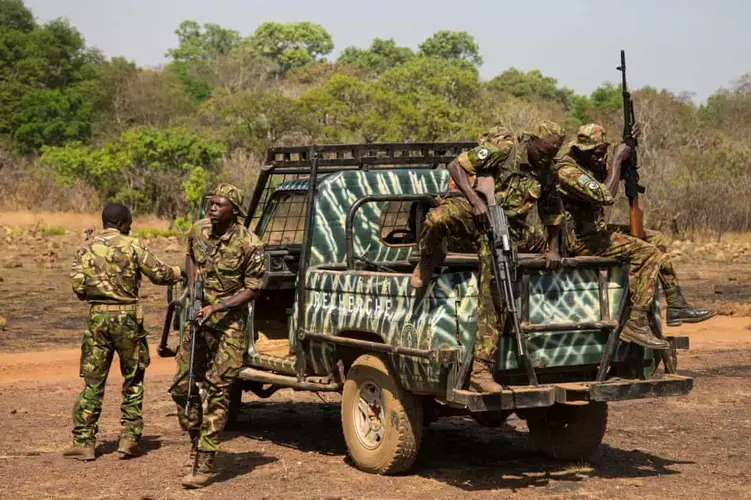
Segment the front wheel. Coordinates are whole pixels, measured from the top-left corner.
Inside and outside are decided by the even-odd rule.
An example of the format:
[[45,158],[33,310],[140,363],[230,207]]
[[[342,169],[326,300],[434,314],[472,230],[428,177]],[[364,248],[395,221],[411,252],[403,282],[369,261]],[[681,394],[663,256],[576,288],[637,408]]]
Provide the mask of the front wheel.
[[531,437],[544,454],[550,458],[565,460],[574,460],[586,458],[594,454],[602,441],[606,430],[608,412],[607,403],[591,403],[584,405],[567,405],[557,404],[549,408],[534,411],[527,416],[527,422]]
[[392,371],[380,356],[366,354],[357,358],[347,374],[342,395],[341,414],[343,432],[349,453],[358,468],[367,472],[381,474],[392,474],[405,471],[413,464],[418,454],[422,436],[423,422],[423,403],[419,398],[401,388]]

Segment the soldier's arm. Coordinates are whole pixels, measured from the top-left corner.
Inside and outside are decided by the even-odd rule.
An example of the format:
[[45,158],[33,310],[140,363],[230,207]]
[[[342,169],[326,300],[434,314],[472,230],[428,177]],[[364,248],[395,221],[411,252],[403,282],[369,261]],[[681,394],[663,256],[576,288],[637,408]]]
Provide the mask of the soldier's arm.
[[579,169],[573,166],[568,166],[564,164],[557,169],[557,173],[558,189],[563,195],[596,205],[612,205],[614,202],[614,198],[611,192],[607,187]]
[[266,271],[262,246],[259,242],[258,246],[250,245],[245,249],[244,287],[241,291],[226,299],[220,300],[218,312],[221,311],[241,306],[255,299],[260,293],[263,276]]
[[73,291],[80,300],[86,300],[85,275],[82,264],[82,259],[85,253],[82,248],[75,254],[71,269],[72,287]]
[[136,256],[140,270],[144,275],[148,277],[151,282],[157,285],[167,285],[176,283],[181,280],[181,271],[179,266],[173,266],[165,264],[161,261],[145,247],[138,242],[135,245]]
[[629,161],[630,153],[630,148],[625,144],[621,144],[615,148],[613,160],[606,179],[605,179],[604,183],[613,198],[617,195],[619,185],[621,178],[621,173],[624,166],[625,162]]

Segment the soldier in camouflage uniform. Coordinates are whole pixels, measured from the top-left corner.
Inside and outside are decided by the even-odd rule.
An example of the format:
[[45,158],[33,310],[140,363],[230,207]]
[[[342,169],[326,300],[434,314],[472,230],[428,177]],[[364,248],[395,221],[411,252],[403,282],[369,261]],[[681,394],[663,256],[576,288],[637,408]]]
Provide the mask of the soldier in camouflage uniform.
[[[621,333],[621,339],[653,349],[668,349],[669,343],[652,335],[647,313],[653,297],[655,283],[661,270],[665,270],[667,283],[673,283],[674,273],[666,255],[651,243],[616,230],[606,225],[604,215],[604,207],[613,204],[617,192],[622,170],[629,158],[630,148],[623,143],[616,148],[610,170],[605,169],[608,145],[604,129],[595,123],[580,127],[576,140],[569,144],[557,161],[556,176],[566,211],[567,226],[565,239],[567,251],[574,255],[595,255],[615,258],[629,263],[629,284],[631,307],[631,314]],[[701,311],[691,308],[683,301],[682,311],[690,316],[699,316],[710,311]],[[668,308],[676,310],[674,301],[668,301]]]
[[[478,148],[462,154],[449,167],[451,174],[449,190],[459,187],[459,180],[466,175],[492,177],[491,188],[497,204],[503,207],[509,221],[511,237],[520,252],[542,252],[547,248],[546,259],[553,267],[560,261],[558,231],[563,218],[563,210],[552,179],[553,160],[565,137],[563,129],[554,122],[541,122],[533,131],[523,133],[516,148],[513,164],[508,166],[509,156],[514,149],[514,137],[502,127],[494,127],[487,133],[478,138]],[[411,281],[414,288],[422,288],[432,274],[434,268],[442,262],[447,251],[477,251],[480,258],[480,298],[478,306],[479,327],[475,343],[473,371],[469,386],[481,392],[497,392],[502,388],[494,382],[492,375],[499,338],[507,317],[498,314],[497,298],[492,281],[492,256],[485,233],[473,218],[474,207],[470,196],[462,196],[467,187],[459,192],[450,192],[438,199],[439,206],[429,211],[420,239],[421,261],[416,268]],[[547,230],[548,238],[538,229],[526,222],[527,216],[536,205]],[[485,204],[472,190],[477,202]]]
[[191,340],[188,334],[184,335],[177,354],[177,372],[175,380],[183,379],[171,393],[177,405],[180,426],[189,433],[192,443],[190,456],[185,466],[187,474],[181,483],[187,488],[199,488],[208,484],[212,476],[214,458],[220,446],[220,435],[227,421],[230,399],[230,387],[240,371],[248,345],[245,330],[247,318],[247,304],[258,296],[265,270],[263,258],[262,242],[239,221],[238,217],[245,217],[242,191],[228,184],[220,184],[214,192],[207,218],[196,223],[190,231],[188,245],[188,275],[192,280],[196,273],[200,273],[204,288],[204,306],[191,321],[199,321],[195,370],[204,374],[213,385],[205,385],[206,405],[204,412],[196,387],[192,389],[192,398],[189,414],[185,412],[188,389],[188,378],[184,377],[189,368]]
[[85,387],[78,397],[73,410],[73,446],[64,452],[65,456],[82,460],[94,460],[97,423],[101,412],[106,382],[113,356],[117,352],[123,378],[121,416],[122,429],[118,449],[122,458],[138,455],[143,426],[142,410],[144,372],[149,363],[149,354],[138,295],[142,275],[147,276],[154,284],[165,285],[175,283],[181,279],[180,268],[163,264],[136,239],[128,236],[132,221],[130,211],[121,204],[108,204],[102,212],[104,230],[93,236],[92,242],[77,251],[72,267],[73,289],[79,299],[87,301],[91,306],[82,345],[80,375],[85,381]]

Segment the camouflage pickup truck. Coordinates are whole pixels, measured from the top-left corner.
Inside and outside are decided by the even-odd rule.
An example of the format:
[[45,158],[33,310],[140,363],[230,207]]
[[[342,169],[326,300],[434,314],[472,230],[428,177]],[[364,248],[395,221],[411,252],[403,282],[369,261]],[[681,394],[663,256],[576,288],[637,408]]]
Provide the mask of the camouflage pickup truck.
[[[476,255],[451,254],[421,294],[410,286],[409,274],[417,260],[416,244],[424,216],[447,185],[446,164],[474,143],[414,143],[271,148],[250,203],[246,223],[264,242],[267,271],[261,295],[249,309],[249,351],[231,404],[237,409],[243,389],[265,398],[280,389],[340,392],[343,435],[354,463],[364,471],[386,474],[407,470],[418,455],[424,426],[444,415],[467,412],[483,425],[498,426],[512,413],[527,421],[531,436],[546,456],[578,460],[595,452],[606,430],[609,401],[687,394],[694,380],[676,374],[676,349],[683,339],[669,338],[674,348],[663,355],[617,340],[628,311],[627,267],[617,261],[600,258],[567,258],[562,269],[547,272],[539,255],[520,255],[514,289],[522,330],[538,383],[530,385],[526,372],[518,365],[513,335],[501,337],[496,376],[504,388],[501,394],[482,394],[466,390],[477,325],[478,284]],[[662,337],[659,300],[653,301],[653,331]],[[184,326],[184,315],[174,326]]]

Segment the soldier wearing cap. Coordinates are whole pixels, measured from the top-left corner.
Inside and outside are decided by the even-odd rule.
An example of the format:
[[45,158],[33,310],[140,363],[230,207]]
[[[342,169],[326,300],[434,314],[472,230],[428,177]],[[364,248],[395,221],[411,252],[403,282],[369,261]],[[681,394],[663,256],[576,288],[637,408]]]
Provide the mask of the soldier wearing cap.
[[125,458],[140,455],[139,443],[143,428],[143,383],[145,371],[150,361],[142,310],[138,302],[141,279],[144,275],[157,285],[167,285],[181,281],[180,267],[166,265],[154,256],[138,239],[129,236],[133,217],[128,208],[118,203],[109,203],[102,212],[103,230],[94,235],[86,246],[77,251],[72,266],[73,289],[79,299],[84,300],[91,305],[81,349],[80,375],[85,381],[85,387],[78,397],[73,409],[73,446],[63,452],[64,456],[86,461],[95,459],[95,443],[98,419],[101,413],[106,382],[113,356],[117,352],[123,378],[121,414],[121,435],[117,451]]
[[[173,389],[172,396],[177,404],[178,419],[182,428],[188,432],[191,440],[190,456],[184,467],[186,474],[181,482],[185,488],[200,488],[207,485],[212,478],[214,458],[220,446],[220,434],[226,425],[230,399],[229,389],[240,370],[248,346],[245,330],[247,318],[247,304],[258,296],[265,271],[261,239],[245,228],[241,221],[246,215],[243,206],[244,196],[238,188],[228,184],[220,184],[213,194],[207,218],[196,223],[189,232],[187,272],[191,288],[197,273],[201,275],[204,288],[204,307],[190,320],[201,322],[200,337],[196,337],[195,370],[202,372],[213,385],[206,384],[205,411],[203,410],[197,388],[193,388],[189,414],[185,412],[188,389],[187,376]],[[187,333],[178,348],[176,381],[184,376],[189,368],[191,339]]]
[[681,293],[673,267],[668,257],[654,243],[660,244],[662,239],[659,233],[648,231],[647,242],[625,233],[621,227],[609,226],[605,223],[604,207],[613,204],[617,192],[622,170],[629,160],[630,148],[622,143],[615,148],[613,160],[608,170],[606,159],[609,145],[604,128],[596,123],[580,127],[576,138],[563,151],[556,164],[556,178],[566,211],[566,248],[569,253],[575,255],[595,255],[615,258],[629,263],[629,282],[631,314],[621,333],[621,339],[654,349],[668,349],[668,343],[652,334],[648,319],[647,312],[652,300],[656,281],[659,277],[665,291],[668,305],[667,317],[670,324],[682,321],[702,321],[714,315],[716,311],[696,309],[687,304]]

